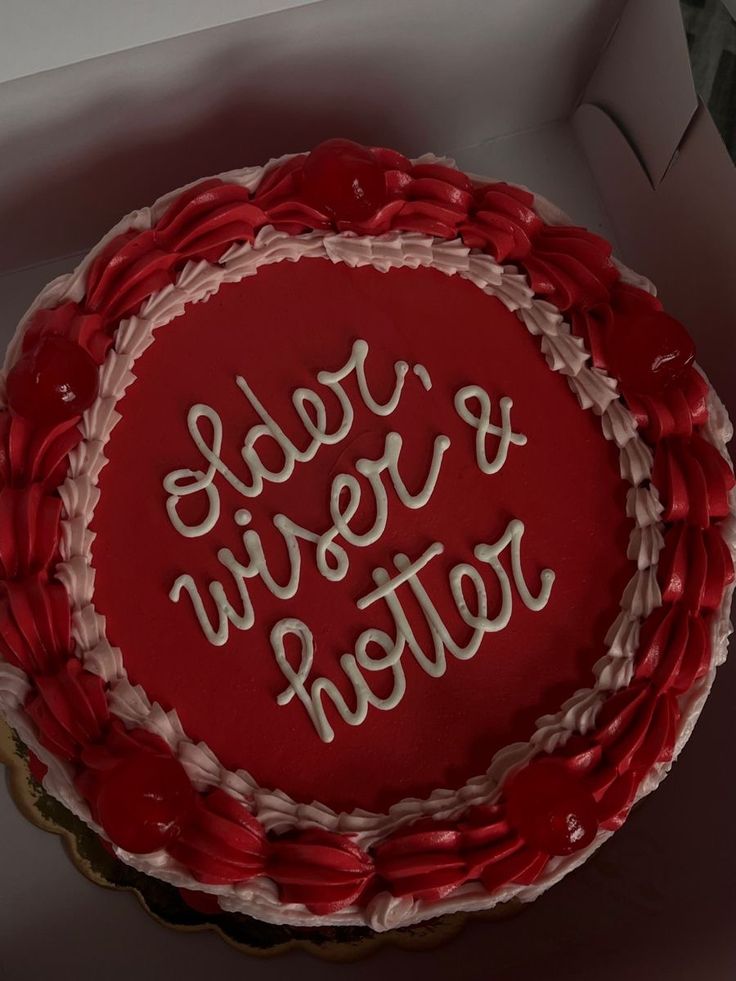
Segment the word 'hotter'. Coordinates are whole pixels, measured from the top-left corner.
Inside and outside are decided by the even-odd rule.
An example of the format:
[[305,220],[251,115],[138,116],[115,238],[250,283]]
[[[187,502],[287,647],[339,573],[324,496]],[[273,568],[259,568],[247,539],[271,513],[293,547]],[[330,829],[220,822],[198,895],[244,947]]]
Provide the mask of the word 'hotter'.
[[[501,537],[495,543],[477,545],[474,556],[493,570],[500,588],[501,600],[497,614],[489,617],[487,590],[479,571],[469,563],[460,563],[451,568],[449,582],[456,609],[463,623],[472,629],[470,640],[462,646],[455,641],[419,577],[423,568],[444,551],[442,543],[434,543],[413,563],[402,553],[393,557],[398,574],[392,577],[384,568],[375,569],[372,576],[378,588],[357,602],[360,609],[381,600],[386,603],[393,622],[393,635],[371,627],[357,637],[355,652],[342,654],[340,665],[353,688],[356,708],[351,709],[336,685],[327,678],[320,677],[307,684],[313,661],[314,646],[312,633],[303,621],[293,618],[280,620],[271,631],[271,642],[278,665],[290,684],[277,698],[280,705],[288,704],[295,695],[303,704],[320,738],[325,742],[333,741],[334,732],[325,712],[324,698],[328,699],[345,722],[356,727],[364,721],[370,706],[386,711],[397,706],[405,694],[406,681],[402,658],[407,649],[426,673],[435,678],[445,675],[448,651],[457,660],[469,660],[477,653],[486,634],[503,630],[509,622],[512,610],[511,581],[500,560],[504,550],[510,549],[513,583],[525,606],[536,612],[547,606],[555,574],[547,568],[541,572],[539,592],[535,595],[528,588],[521,568],[520,545],[524,530],[523,522],[512,518]],[[431,635],[432,651],[428,654],[418,641],[397,592],[402,585],[410,587]],[[365,674],[390,670],[393,684],[390,693],[384,697],[378,697],[368,684]],[[295,636],[301,645],[298,670],[292,668],[286,653],[286,637]],[[463,583],[468,581],[474,594],[475,613],[465,600]],[[378,648],[378,657],[371,656],[370,648]]]

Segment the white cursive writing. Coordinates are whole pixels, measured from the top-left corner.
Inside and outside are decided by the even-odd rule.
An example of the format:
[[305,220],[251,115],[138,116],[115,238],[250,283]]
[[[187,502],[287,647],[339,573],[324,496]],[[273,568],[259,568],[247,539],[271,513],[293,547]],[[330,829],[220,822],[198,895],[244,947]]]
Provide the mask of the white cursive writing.
[[[351,708],[334,682],[322,676],[309,681],[314,655],[313,634],[303,621],[293,618],[281,619],[273,628],[270,638],[275,660],[289,685],[277,696],[278,705],[287,705],[295,697],[303,704],[316,731],[324,742],[333,741],[334,731],[327,717],[324,700],[329,700],[342,720],[355,727],[364,721],[371,706],[384,711],[395,708],[404,696],[406,684],[402,658],[407,648],[423,670],[433,678],[441,677],[447,669],[447,653],[459,660],[469,660],[478,652],[486,634],[503,630],[510,620],[513,602],[511,580],[523,604],[535,612],[545,608],[556,576],[551,569],[541,570],[539,590],[535,596],[527,585],[521,566],[520,548],[525,526],[517,519],[512,519],[501,536],[493,544],[479,544],[473,552],[477,560],[488,565],[494,573],[501,592],[500,606],[493,616],[489,616],[487,592],[480,571],[467,563],[459,563],[451,569],[448,580],[458,616],[473,632],[464,646],[455,641],[420,579],[420,572],[444,549],[440,543],[434,543],[413,563],[403,554],[393,556],[397,574],[391,577],[386,569],[378,568],[372,573],[377,589],[358,600],[357,606],[363,610],[381,599],[386,603],[393,620],[394,635],[370,627],[357,637],[354,653],[344,653],[338,662],[353,689],[355,708]],[[396,591],[405,584],[411,590],[429,629],[433,648],[429,653],[420,646]],[[389,670],[393,676],[390,695],[378,697],[370,686],[365,674]],[[286,638],[294,636],[300,645],[298,667],[294,670],[287,655]],[[474,595],[474,613],[464,598],[463,582],[469,582]],[[511,578],[501,563],[501,556],[508,549],[510,553]],[[372,646],[379,649],[378,657],[369,652]]]
[[[362,402],[376,416],[389,416],[398,407],[409,366],[404,360],[394,364],[395,384],[387,400],[380,403],[371,392],[365,373],[368,343],[357,339],[345,364],[336,371],[318,371],[317,381],[333,393],[340,407],[340,421],[334,429],[329,429],[327,408],[321,396],[310,388],[297,388],[292,395],[292,405],[310,440],[304,449],[298,448],[268,411],[244,377],[236,376],[236,383],[261,421],[249,429],[241,449],[241,456],[248,469],[249,479],[240,480],[221,459],[223,430],[219,415],[208,405],[196,404],[188,411],[187,425],[195,446],[208,465],[206,470],[183,468],[172,471],[164,479],[163,486],[169,496],[166,503],[169,519],[178,532],[186,537],[199,537],[214,528],[220,516],[219,494],[215,479],[218,474],[246,498],[257,497],[263,490],[264,482],[283,483],[291,477],[296,464],[311,461],[322,445],[335,445],[349,434],[354,418],[353,407],[342,383],[349,375],[354,374]],[[207,495],[207,513],[202,520],[193,524],[186,523],[179,514],[180,499],[203,492]],[[269,469],[258,455],[257,443],[267,436],[277,443],[283,457],[283,464],[277,469]],[[211,441],[207,441],[200,427],[200,419],[207,419],[212,431]]]

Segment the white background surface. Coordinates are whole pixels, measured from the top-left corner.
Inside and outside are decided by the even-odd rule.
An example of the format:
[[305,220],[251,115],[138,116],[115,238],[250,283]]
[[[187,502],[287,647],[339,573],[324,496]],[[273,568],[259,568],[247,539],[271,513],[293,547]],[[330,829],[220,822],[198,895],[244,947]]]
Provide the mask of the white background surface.
[[[235,2],[213,0],[207,7],[183,1],[119,4],[95,0],[0,0],[0,78],[32,71],[56,48],[62,69],[0,85],[0,268],[17,269],[0,276],[0,345],[7,341],[19,316],[44,282],[73,266],[72,252],[92,244],[121,213],[194,176],[258,161],[338,132],[414,152],[450,150],[465,169],[529,184],[595,230],[613,233],[588,165],[568,119],[607,31],[623,0],[412,0],[325,0],[287,12],[129,51],[122,48],[163,37],[159,12],[175,6],[179,33],[232,18]],[[432,953],[385,950],[354,966],[325,965],[300,953],[262,962],[235,952],[213,935],[172,933],[150,920],[130,894],[106,891],[86,881],[69,862],[58,840],[30,826],[0,792],[0,981],[57,981],[240,978],[321,978],[341,971],[352,979],[418,977],[533,981],[732,981],[736,975],[736,784],[733,779],[733,706],[736,700],[736,659],[722,669],[695,733],[670,777],[593,860],[513,920],[470,923],[460,937]],[[704,366],[736,394],[733,333],[706,344]],[[95,6],[83,30],[63,11]],[[635,0],[654,17],[669,0]],[[242,0],[240,17],[271,0]],[[54,261],[39,265],[40,251],[52,241]],[[78,65],[75,58],[119,52]]]

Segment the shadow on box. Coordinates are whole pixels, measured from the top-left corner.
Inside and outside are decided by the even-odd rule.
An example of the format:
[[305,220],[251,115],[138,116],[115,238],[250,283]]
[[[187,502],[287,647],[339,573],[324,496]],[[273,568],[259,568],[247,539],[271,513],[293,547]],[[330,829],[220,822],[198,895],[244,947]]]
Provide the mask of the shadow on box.
[[[0,241],[0,268],[12,269],[87,249],[126,213],[148,205],[174,188],[230,169],[259,164],[285,153],[300,152],[336,134],[366,143],[402,147],[401,96],[377,106],[371,99],[370,86],[365,87],[363,102],[339,103],[339,81],[346,71],[361,72],[354,59],[343,62],[333,57],[323,85],[326,98],[301,104],[297,98],[281,102],[270,97],[267,81],[255,91],[246,84],[236,84],[241,58],[234,48],[199,66],[194,76],[183,73],[185,82],[145,98],[126,92],[124,76],[116,92],[86,105],[82,111],[70,107],[42,132],[31,126],[0,145],[0,158],[22,174],[10,191],[0,192],[0,227],[13,230]],[[46,147],[54,145],[55,135],[71,129],[92,134],[89,141],[77,145],[76,154],[63,161],[46,162]],[[99,119],[120,119],[122,133],[106,131],[101,139],[95,133]],[[307,77],[319,68],[307,61],[291,66],[296,79]],[[222,90],[213,92],[212,75],[224,78]],[[133,121],[140,112],[147,123],[136,131]],[[179,116],[173,107],[188,106],[186,116]],[[43,253],[38,249],[41,226],[43,230]],[[205,105],[202,100],[202,90],[211,94]],[[319,66],[322,77],[326,66]]]

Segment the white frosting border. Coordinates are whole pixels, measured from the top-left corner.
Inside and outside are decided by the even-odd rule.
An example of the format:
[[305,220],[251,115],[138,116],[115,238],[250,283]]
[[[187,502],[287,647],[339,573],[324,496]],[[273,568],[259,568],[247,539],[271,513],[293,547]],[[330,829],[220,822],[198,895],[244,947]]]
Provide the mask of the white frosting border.
[[[79,424],[84,438],[70,455],[70,473],[61,492],[64,504],[62,558],[58,573],[71,597],[76,650],[86,667],[111,683],[108,695],[109,710],[125,722],[149,729],[166,739],[199,789],[218,785],[248,803],[267,829],[277,834],[294,827],[320,827],[352,833],[363,848],[416,817],[453,818],[472,804],[493,801],[508,773],[536,752],[552,750],[574,732],[588,732],[607,693],[628,684],[631,678],[640,620],[661,603],[655,567],[662,544],[661,509],[654,490],[638,487],[651,476],[651,453],[638,436],[632,416],[619,400],[615,380],[587,364],[589,355],[554,306],[535,297],[526,279],[514,266],[500,267],[487,254],[471,251],[458,240],[447,242],[416,234],[396,233],[376,237],[315,232],[293,238],[268,227],[262,229],[253,245],[232,246],[217,264],[189,262],[174,284],[147,300],[137,316],[121,321],[114,344],[100,369],[100,396]],[[606,639],[608,653],[595,665],[595,687],[576,692],[556,714],[541,718],[529,743],[514,744],[496,754],[488,771],[457,790],[436,790],[427,800],[402,800],[383,816],[360,810],[338,814],[323,805],[296,803],[280,791],[259,789],[245,771],[230,772],[222,768],[207,746],[188,741],[176,715],[150,703],[142,688],[128,683],[120,652],[106,641],[104,619],[93,609],[92,533],[87,529],[99,495],[97,480],[106,461],[103,449],[119,417],[114,405],[134,379],[133,364],[153,340],[154,331],[180,315],[187,303],[204,301],[225,282],[239,282],[265,263],[314,257],[380,269],[429,266],[469,280],[490,295],[498,297],[540,340],[550,368],[566,376],[581,405],[600,415],[604,436],[619,446],[622,478],[631,483],[626,510],[634,522],[628,553],[638,566],[623,596],[621,610]],[[589,848],[566,859],[551,859],[544,876],[531,887],[512,886],[491,896],[478,884],[466,884],[440,902],[423,903],[381,894],[363,911],[350,907],[330,917],[313,916],[304,906],[280,904],[275,886],[263,876],[238,886],[206,887],[181,870],[166,852],[137,856],[115,849],[125,863],[173,884],[215,894],[223,909],[248,913],[266,921],[299,924],[368,924],[378,931],[412,923],[449,911],[482,909],[513,898],[530,901],[587,858],[610,834],[602,831]],[[70,768],[41,748],[21,708],[29,683],[22,671],[0,662],[0,708],[23,739],[49,768],[44,788],[103,836],[73,785]],[[150,228],[181,189],[122,220],[86,257],[76,271],[53,282],[35,299],[6,354],[6,368],[14,362],[25,324],[36,309],[82,298],[89,264],[111,238],[126,230]],[[729,589],[713,627],[714,669],[686,696],[675,756],[686,742],[709,691],[716,665],[725,660],[731,593]],[[706,433],[723,455],[732,431],[724,408],[711,389],[711,421]],[[220,176],[254,190],[265,173],[285,158],[261,168],[250,168]],[[565,215],[539,196],[534,205],[548,224],[567,222]],[[659,764],[640,787],[637,799],[655,788],[670,767]],[[623,279],[652,292],[651,284],[619,264]],[[736,524],[732,515],[723,528],[729,546],[736,556]]]
[[604,434],[620,447],[622,476],[635,486],[650,478],[651,454],[636,433],[633,420],[616,397],[615,381],[588,365],[582,342],[571,335],[552,306],[535,298],[516,268],[501,268],[486,254],[472,252],[458,240],[447,242],[414,234],[394,233],[376,238],[317,232],[295,237],[265,227],[252,245],[238,245],[227,251],[219,265],[193,261],[183,269],[175,285],[150,298],[135,317],[121,321],[113,346],[100,370],[100,397],[82,419],[83,441],[70,453],[70,475],[60,490],[64,506],[62,556],[57,572],[71,599],[77,653],[87,668],[109,684],[108,701],[111,712],[129,725],[142,727],[158,733],[179,757],[197,789],[223,785],[253,801],[253,811],[269,832],[280,833],[295,827],[316,826],[355,833],[362,845],[369,844],[399,825],[423,815],[450,818],[469,805],[490,801],[511,766],[521,763],[535,752],[552,750],[573,731],[586,732],[594,723],[595,713],[606,692],[626,685],[630,681],[639,620],[662,602],[656,582],[656,559],[662,544],[657,494],[645,488],[630,491],[628,512],[635,522],[628,553],[639,565],[622,599],[622,612],[611,630],[608,654],[596,665],[597,685],[570,698],[557,715],[543,718],[530,744],[518,744],[497,754],[488,772],[473,779],[458,790],[437,790],[426,800],[407,799],[394,805],[386,815],[361,810],[338,814],[321,803],[297,803],[281,791],[261,788],[246,771],[227,772],[204,742],[195,744],[186,737],[175,711],[167,712],[149,701],[142,687],[129,684],[121,652],[106,639],[104,618],[94,609],[93,537],[88,529],[99,495],[97,480],[106,460],[103,450],[120,416],[114,407],[134,378],[134,362],[153,341],[155,332],[182,314],[186,304],[205,300],[227,282],[238,282],[271,262],[321,258],[354,266],[369,265],[379,269],[428,266],[467,279],[517,313],[532,333],[541,335],[541,347],[552,369],[566,375],[582,406],[600,413]]

